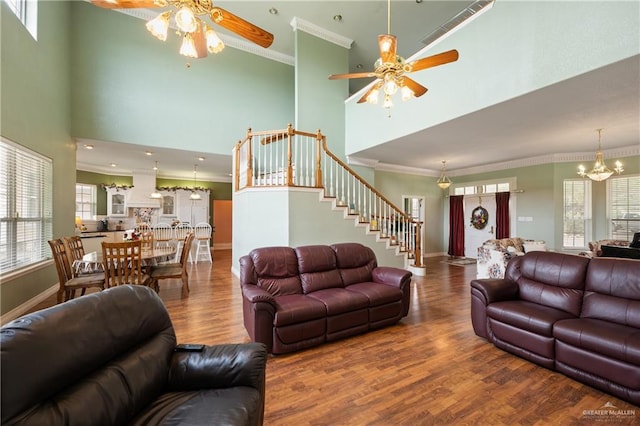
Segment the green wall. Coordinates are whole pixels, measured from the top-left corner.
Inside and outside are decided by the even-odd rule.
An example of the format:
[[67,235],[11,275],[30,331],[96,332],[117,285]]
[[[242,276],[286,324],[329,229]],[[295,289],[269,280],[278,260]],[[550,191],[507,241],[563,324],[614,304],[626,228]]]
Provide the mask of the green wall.
[[[516,236],[528,238],[545,240],[549,248],[562,251],[563,215],[563,180],[577,178],[577,168],[580,162],[571,162],[546,164],[451,177],[455,185],[494,180],[516,178],[516,189],[524,191],[511,195],[515,201],[516,216],[526,216],[534,218],[532,222],[516,222]],[[389,197],[392,202],[400,203],[402,195],[426,195],[426,232],[427,244],[425,248],[426,253],[446,253],[448,249],[449,222],[448,217],[448,193],[440,190],[435,184],[436,178],[377,171],[375,175],[376,188]],[[606,182],[592,182],[592,240],[608,238],[608,220],[606,216]],[[622,176],[640,174],[640,156],[619,158],[626,168]],[[607,163],[611,165],[617,158],[606,158]]]
[[[69,29],[71,25],[68,2],[55,1],[38,3],[38,41],[35,41],[4,2],[0,2],[0,60],[2,68],[0,80],[1,93],[0,118],[2,136],[53,160],[53,234],[55,238],[74,233],[75,167],[75,144],[70,135]],[[48,289],[58,282],[53,262],[42,268],[37,268],[16,277],[2,277],[0,288],[0,313],[4,314]]]
[[164,44],[149,34],[142,20],[116,12],[96,7],[86,2],[74,2],[71,8],[72,14],[71,44],[72,58],[72,134],[77,137],[230,155],[234,144],[245,135],[248,127],[261,130],[283,128],[294,119],[294,71],[292,66],[228,47],[218,54],[201,59],[189,59],[178,54],[180,39],[172,31]]

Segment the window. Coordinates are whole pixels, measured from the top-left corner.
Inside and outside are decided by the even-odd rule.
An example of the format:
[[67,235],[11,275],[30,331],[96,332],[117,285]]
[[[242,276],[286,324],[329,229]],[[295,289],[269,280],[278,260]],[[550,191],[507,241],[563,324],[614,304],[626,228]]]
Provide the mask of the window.
[[3,138],[0,141],[0,270],[3,274],[51,258],[48,242],[52,237],[52,161]]
[[612,239],[626,240],[631,241],[634,233],[640,231],[640,175],[630,176],[611,178],[607,181],[607,198],[608,214],[610,230],[609,234]]
[[81,184],[76,184],[76,207],[75,216],[85,220],[90,220],[94,218],[96,211],[97,189],[95,185]]
[[3,0],[8,5],[10,10],[16,15],[35,40],[37,40],[37,0]]
[[499,192],[506,192],[510,191],[510,182],[495,182],[497,183],[480,184],[478,185],[454,187],[454,195],[464,195],[485,194],[489,194]]
[[565,180],[563,184],[563,246],[566,248],[585,248],[586,244],[590,240],[591,218],[591,180]]

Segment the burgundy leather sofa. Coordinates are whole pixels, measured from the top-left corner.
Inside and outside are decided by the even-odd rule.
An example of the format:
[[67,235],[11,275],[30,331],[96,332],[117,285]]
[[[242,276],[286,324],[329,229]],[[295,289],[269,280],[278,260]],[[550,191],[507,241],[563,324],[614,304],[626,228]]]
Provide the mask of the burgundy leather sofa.
[[141,286],[121,286],[88,295],[16,319],[0,329],[0,396],[1,424],[6,425],[176,425],[180,424],[199,425],[227,424],[232,425],[262,425],[264,416],[266,351],[263,345],[254,343],[205,346],[201,352],[177,352],[175,332],[163,303],[154,290]]
[[475,333],[502,349],[635,404],[640,404],[640,260],[597,257],[592,259],[584,257],[551,252],[532,252],[509,261],[504,279],[483,279],[471,281],[471,318]]
[[370,248],[356,243],[296,247],[269,247],[255,249],[240,259],[240,277],[243,300],[244,325],[253,341],[265,344],[270,353],[279,354],[292,352],[396,323],[408,313],[410,300],[410,283],[412,274],[406,270],[389,267],[378,267],[375,255]]

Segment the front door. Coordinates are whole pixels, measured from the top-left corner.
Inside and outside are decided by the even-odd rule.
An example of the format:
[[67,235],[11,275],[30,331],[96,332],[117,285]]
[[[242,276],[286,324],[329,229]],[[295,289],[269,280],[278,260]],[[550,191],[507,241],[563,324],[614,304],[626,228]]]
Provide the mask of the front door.
[[[495,238],[496,220],[495,216],[496,210],[495,196],[491,194],[481,196],[475,195],[465,196],[464,206],[465,224],[465,257],[472,258],[477,258],[477,249],[481,246],[484,241]],[[486,221],[483,220],[486,216]]]

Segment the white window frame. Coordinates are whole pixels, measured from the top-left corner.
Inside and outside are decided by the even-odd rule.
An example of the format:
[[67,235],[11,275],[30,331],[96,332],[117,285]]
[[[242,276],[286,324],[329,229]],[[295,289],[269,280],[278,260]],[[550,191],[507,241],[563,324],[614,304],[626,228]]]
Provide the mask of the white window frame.
[[[607,206],[607,231],[609,238],[619,240],[626,240],[631,241],[634,233],[640,231],[640,218],[636,219],[635,216],[640,214],[640,174],[612,177],[607,180],[606,192]],[[614,186],[618,186],[625,181],[624,188],[617,188],[624,191],[619,193],[618,197],[614,197]],[[632,213],[634,217],[629,217]]]
[[76,207],[75,216],[83,220],[92,220],[96,214],[97,206],[97,186],[90,184],[76,183]]
[[53,191],[52,181],[53,169],[52,160],[0,136],[0,273],[4,278],[8,273],[12,273],[51,259],[51,252],[47,242],[52,238],[53,219],[52,221]]
[[[563,225],[562,244],[564,249],[585,249],[591,239],[592,217],[592,185],[590,180],[586,179],[565,179],[563,182]],[[582,202],[578,199],[576,187],[581,187],[584,194]],[[567,201],[567,196],[568,186],[571,186],[569,199]],[[577,232],[581,227],[582,233]],[[569,233],[573,237],[567,237]]]
[[38,0],[2,0],[7,4],[9,8],[22,23],[34,39],[37,41],[37,34]]

